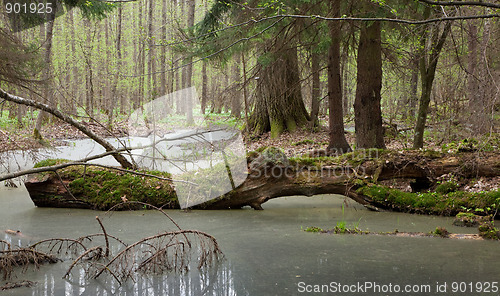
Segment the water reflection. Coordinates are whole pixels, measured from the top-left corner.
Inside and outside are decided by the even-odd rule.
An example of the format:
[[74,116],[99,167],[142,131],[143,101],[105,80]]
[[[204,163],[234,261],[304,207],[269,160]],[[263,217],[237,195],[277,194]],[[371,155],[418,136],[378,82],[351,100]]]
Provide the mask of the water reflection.
[[[52,265],[45,265],[35,272],[30,268],[25,274],[19,272],[14,280],[27,279],[39,283],[33,287],[2,291],[2,295],[220,295],[304,295],[298,292],[298,284],[302,282],[310,284],[328,284],[332,281],[345,284],[354,284],[359,281],[400,284],[431,284],[435,286],[436,282],[497,281],[500,273],[499,242],[455,240],[436,238],[410,238],[364,235],[326,235],[301,231],[303,227],[315,226],[327,229],[333,228],[338,221],[343,220],[349,225],[359,224],[360,229],[374,231],[413,231],[430,232],[438,226],[443,227],[454,233],[474,232],[478,230],[454,227],[450,218],[392,213],[370,212],[352,202],[342,212],[343,197],[331,195],[308,197],[292,197],[276,199],[264,204],[265,211],[243,210],[211,211],[195,211],[187,212],[172,210],[167,212],[184,229],[197,229],[215,236],[227,259],[202,275],[194,268],[186,274],[169,274],[159,277],[146,277],[120,287],[109,278],[87,281],[81,273],[75,272],[71,281],[61,279],[71,262],[67,261]],[[34,241],[55,236],[73,238],[101,231],[94,217],[104,213],[88,210],[35,208],[24,189],[6,189],[0,185],[0,229],[20,230]],[[164,216],[156,212],[147,211],[117,212],[108,218],[102,218],[108,232],[123,239],[128,243],[169,229]],[[455,295],[451,293],[432,293],[426,295]],[[11,242],[18,243],[19,238],[10,236]],[[374,292],[365,295],[381,295]]]
[[174,295],[178,296],[201,295],[211,296],[210,295],[226,296],[249,295],[242,283],[236,283],[231,265],[228,261],[216,265],[205,272],[201,272],[194,270],[184,274],[169,274],[162,276],[139,277],[135,282],[127,282],[123,286],[108,278],[105,280],[87,280],[81,268],[78,278],[72,281],[68,280],[62,281],[56,273],[46,273],[41,281],[32,288],[31,296],[38,296],[54,295],[81,296],[85,295],[94,296],[105,296],[110,295],[133,296],[155,296]]

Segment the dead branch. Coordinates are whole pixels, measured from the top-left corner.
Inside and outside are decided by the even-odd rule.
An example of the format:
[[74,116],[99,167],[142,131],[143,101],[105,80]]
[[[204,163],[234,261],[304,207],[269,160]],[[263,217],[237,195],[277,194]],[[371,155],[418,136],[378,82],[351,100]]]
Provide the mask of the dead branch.
[[108,257],[109,255],[109,242],[108,237],[106,231],[106,230],[103,225],[101,220],[100,220],[98,216],[96,216],[96,220],[97,220],[103,232],[105,238],[106,248],[105,255],[103,256]]
[[24,266],[26,270],[28,264],[32,264],[38,269],[40,264],[45,263],[55,263],[59,261],[54,255],[38,251],[34,249],[30,248],[20,248],[18,249],[12,249],[8,250],[0,251],[0,268],[3,272],[3,276],[4,280],[5,280],[11,277],[14,268],[20,266]]
[[[212,129],[209,131],[199,131],[192,134],[179,135],[179,136],[166,139],[161,139],[151,144],[137,147],[126,147],[118,148],[79,160],[72,162],[68,162],[56,165],[29,169],[7,174],[0,175],[0,181],[7,180],[27,175],[51,171],[55,172],[56,171],[71,166],[81,165],[102,167],[138,175],[157,178],[162,180],[180,182],[196,185],[197,184],[187,181],[170,179],[150,174],[139,172],[135,170],[103,165],[87,163],[90,161],[100,159],[110,155],[118,154],[122,152],[130,151],[152,147],[162,142],[174,141],[189,138],[210,132],[220,131],[225,129]],[[0,88],[0,96],[2,90]]]
[[[122,250],[116,255],[105,265],[96,271],[92,277],[96,279],[102,274],[111,270],[123,281],[133,277],[134,274],[138,272],[158,274],[167,271],[175,271],[179,272],[186,271],[189,265],[192,248],[187,247],[187,242],[178,240],[179,235],[183,236],[189,234],[198,241],[198,268],[201,269],[212,264],[214,260],[218,260],[222,257],[222,253],[214,237],[201,231],[191,230],[178,230],[180,231],[167,232],[152,236],[142,239]],[[141,254],[153,254],[142,258]]]
[[22,287],[30,287],[36,284],[35,283],[31,281],[25,280],[21,281],[12,283],[7,283],[4,285],[0,287],[0,290],[5,290]]
[[[101,145],[106,151],[110,152],[115,150],[112,144],[107,141],[103,138],[99,136],[83,125],[69,116],[56,109],[49,106],[45,104],[28,99],[13,95],[6,92],[2,89],[0,89],[0,98],[12,102],[33,107],[49,113],[62,120],[70,124],[95,141]],[[133,169],[134,167],[124,156],[118,153],[113,153],[111,154],[120,165],[124,168]]]
[[[183,272],[188,270],[193,254],[195,254],[198,261],[197,265],[200,270],[211,265],[217,260],[222,259],[223,255],[214,237],[206,233],[195,230],[181,230],[178,224],[166,213],[161,209],[145,203],[140,203],[162,212],[180,230],[167,232],[144,238],[130,245],[113,236],[108,234],[100,218],[96,217],[103,233],[84,236],[77,239],[55,238],[41,240],[25,248],[19,247],[13,250],[10,243],[0,240],[0,246],[4,246],[0,253],[0,270],[2,270],[4,279],[10,278],[15,267],[23,266],[25,271],[29,265],[34,265],[37,269],[41,263],[55,263],[62,260],[58,259],[55,254],[71,251],[76,257],[62,278],[69,278],[72,271],[76,266],[82,266],[87,278],[96,278],[105,273],[110,274],[120,285],[128,279],[134,279],[138,273],[149,274],[159,274],[170,271]],[[120,243],[122,247],[114,256],[111,253],[109,237]],[[105,246],[99,243],[94,242],[93,237],[104,236]],[[109,256],[113,256],[109,261]]]
[[[63,277],[63,278],[67,278],[69,275],[74,266],[76,265],[82,260],[86,257],[90,260],[94,260],[96,258],[101,258],[102,256],[102,247],[100,246],[96,246],[88,249],[74,260]],[[93,252],[94,254],[89,256],[89,254],[92,254]]]

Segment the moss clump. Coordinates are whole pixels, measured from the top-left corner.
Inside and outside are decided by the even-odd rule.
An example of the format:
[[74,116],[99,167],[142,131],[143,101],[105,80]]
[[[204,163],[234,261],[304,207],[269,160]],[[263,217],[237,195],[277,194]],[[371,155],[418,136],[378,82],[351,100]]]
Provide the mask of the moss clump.
[[321,162],[321,157],[293,157],[289,159],[291,165],[294,166],[300,166],[313,167],[317,167]]
[[492,220],[492,216],[480,216],[473,214],[475,213],[469,213],[461,212],[456,215],[456,216],[453,222],[453,225],[457,226],[466,227],[475,227],[479,225],[481,223],[486,222]]
[[443,153],[441,152],[429,149],[427,149],[423,151],[423,156],[427,157],[428,158],[434,159],[439,158],[443,156]]
[[318,227],[312,226],[305,228],[304,231],[309,232],[317,233],[320,232],[324,232],[324,230]]
[[367,185],[357,189],[357,193],[370,197],[374,201],[381,207],[400,211],[426,214],[447,215],[455,215],[462,211],[480,213],[484,215],[494,214],[500,202],[500,190],[476,193],[459,191],[442,194],[436,192],[422,193],[414,193],[406,192],[378,185]]
[[435,236],[443,237],[444,238],[449,237],[449,233],[450,234],[444,227],[436,227],[436,228],[431,234]]
[[64,159],[47,159],[39,162],[34,165],[34,168],[46,167],[51,166],[57,165],[65,163],[70,162],[70,160]]
[[[73,195],[83,201],[93,205],[97,209],[102,210],[106,210],[122,202],[124,197],[130,201],[136,201],[148,203],[158,207],[171,208],[178,208],[178,203],[177,198],[174,190],[171,181],[163,180],[157,178],[138,175],[132,173],[118,172],[102,168],[86,167],[88,168],[76,167],[70,167],[59,172],[63,179],[70,179],[69,187]],[[171,177],[168,173],[153,171],[149,171],[145,173],[165,178]]]
[[479,231],[479,235],[484,238],[487,239],[499,240],[500,238],[500,231],[496,228],[494,226],[493,222],[489,221],[481,224],[478,229]]
[[446,194],[448,193],[457,191],[459,187],[459,185],[453,182],[449,181],[439,184],[435,189],[435,190],[437,193]]

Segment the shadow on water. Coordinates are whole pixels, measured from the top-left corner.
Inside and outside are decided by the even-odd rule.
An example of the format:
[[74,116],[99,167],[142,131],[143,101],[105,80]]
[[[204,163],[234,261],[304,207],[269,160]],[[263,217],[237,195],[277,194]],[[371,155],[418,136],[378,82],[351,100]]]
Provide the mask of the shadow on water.
[[[489,241],[472,241],[422,237],[416,238],[369,235],[334,235],[311,233],[300,230],[310,226],[332,229],[338,221],[344,220],[348,226],[356,224],[363,230],[378,231],[413,231],[430,232],[438,226],[447,228],[451,232],[473,233],[477,230],[454,227],[450,218],[392,213],[379,213],[368,211],[349,200],[343,212],[342,207],[346,202],[343,197],[332,195],[310,197],[289,197],[272,200],[264,205],[265,211],[241,210],[183,212],[175,209],[167,212],[184,229],[198,229],[216,237],[226,259],[206,273],[199,273],[195,267],[185,274],[167,274],[163,276],[142,278],[119,287],[108,278],[86,281],[83,274],[76,273],[71,282],[61,279],[70,264],[69,260],[53,265],[43,265],[39,271],[18,272],[14,281],[25,279],[37,282],[33,287],[2,291],[2,295],[301,295],[301,288],[310,287],[314,285],[351,284],[370,282],[382,285],[429,285],[433,290],[425,295],[456,295],[450,290],[452,282],[499,281],[500,267],[498,255],[500,243]],[[94,216],[100,215],[108,232],[129,242],[173,228],[161,213],[151,211],[117,212],[108,217],[102,212],[88,210],[35,208],[24,188],[8,189],[0,187],[0,229],[20,230],[27,237],[21,238],[1,233],[0,238],[23,244],[44,238],[57,237],[75,238],[84,235],[101,232]],[[447,293],[437,293],[435,289],[436,283],[445,283],[449,285]],[[360,295],[382,295],[372,291]],[[482,295],[472,293],[466,295]]]

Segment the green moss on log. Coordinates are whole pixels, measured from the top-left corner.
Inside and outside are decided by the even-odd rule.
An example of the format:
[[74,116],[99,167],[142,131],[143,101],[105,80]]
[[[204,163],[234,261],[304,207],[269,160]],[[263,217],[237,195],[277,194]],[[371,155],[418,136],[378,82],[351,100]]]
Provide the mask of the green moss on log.
[[470,212],[482,215],[490,215],[495,213],[500,204],[500,190],[485,192],[478,192],[478,193],[458,191],[444,194],[435,192],[423,193],[416,193],[406,192],[378,185],[368,185],[357,189],[357,193],[362,194],[370,198],[380,206],[382,207],[404,212],[408,212],[426,214],[453,216],[460,212]]
[[[84,173],[84,168],[71,168],[62,171],[62,174],[68,176],[74,180],[68,185],[73,194],[84,201],[95,205],[97,209],[108,209],[117,204],[121,203],[125,197],[128,201],[136,201],[148,203],[157,206],[162,206],[166,208],[178,208],[178,201],[174,190],[171,181],[162,180],[157,178],[142,176],[130,173],[118,172],[100,168],[93,168],[87,167]],[[162,172],[149,171],[146,173],[169,179],[170,174]]]
[[[61,178],[69,181],[67,186],[75,198],[91,205],[96,209],[101,210],[106,210],[120,203],[124,200],[142,202],[165,208],[179,208],[177,197],[171,181],[148,176],[144,176],[136,174],[98,167],[86,166],[71,166],[57,171]],[[54,165],[66,162],[68,160],[56,159],[49,159],[37,163],[34,167],[40,167]],[[165,172],[153,171],[140,171],[138,172],[165,178],[170,178],[170,174]],[[136,209],[142,206],[126,206],[126,208]],[[44,174],[55,174],[52,172],[45,172]],[[58,198],[56,195],[50,198]]]
[[57,165],[65,163],[70,162],[69,160],[65,159],[47,159],[39,162],[34,165],[34,168],[46,167],[51,166]]
[[334,165],[341,166],[349,165],[353,167],[357,167],[366,161],[377,159],[387,155],[389,151],[384,149],[361,149],[351,152],[347,153],[337,156],[324,156],[316,157],[306,156],[296,157],[290,158],[290,163],[293,165],[312,167],[330,166]]

